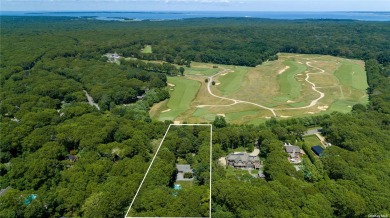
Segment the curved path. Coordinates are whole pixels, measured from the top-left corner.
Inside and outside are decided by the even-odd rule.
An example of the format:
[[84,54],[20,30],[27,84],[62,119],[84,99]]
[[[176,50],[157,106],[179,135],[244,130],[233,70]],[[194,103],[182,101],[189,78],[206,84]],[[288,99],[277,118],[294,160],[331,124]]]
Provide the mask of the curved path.
[[273,108],[271,108],[258,104],[251,102],[234,99],[220,96],[214,94],[211,90],[211,86],[213,81],[213,77],[224,73],[231,72],[231,70],[227,69],[225,69],[216,74],[208,77],[209,79],[207,86],[207,87],[209,94],[217,98],[233,101],[235,103],[228,105],[198,105],[198,107],[213,106],[213,107],[218,106],[231,106],[240,103],[244,103],[249,104],[265,109],[269,110],[275,117],[276,115],[276,114]]
[[[306,106],[293,108],[275,109],[276,110],[290,110],[303,109],[311,107],[316,105],[320,99],[322,99],[325,95],[323,92],[319,91],[314,83],[309,81],[310,75],[313,74],[318,74],[316,73],[306,73],[306,76],[305,81],[312,85],[311,89],[320,94],[320,96],[316,99],[312,100],[310,104]],[[310,62],[306,62],[306,65],[312,68],[316,69],[320,71],[320,73],[324,73],[326,71],[320,68],[316,67],[315,67],[310,64]]]
[[[227,69],[223,69],[223,70],[214,75],[208,77],[209,81],[208,82],[207,87],[209,94],[217,98],[227,100],[233,101],[233,103],[228,105],[200,105],[196,106],[199,108],[206,107],[223,107],[232,106],[236,104],[241,103],[250,104],[267,110],[271,111],[274,116],[277,116],[275,111],[280,110],[293,110],[309,108],[315,106],[321,98],[322,99],[325,95],[326,94],[316,89],[319,87],[316,87],[315,83],[309,81],[310,77],[311,74],[318,74],[318,73],[306,73],[306,76],[305,81],[310,84],[311,84],[311,89],[316,92],[320,94],[320,96],[316,99],[312,100],[310,104],[306,106],[291,108],[285,108],[281,109],[271,108],[252,102],[234,99],[220,96],[214,94],[211,90],[211,86],[213,81],[213,77],[217,76],[221,74],[231,72],[231,70]],[[326,71],[322,69],[311,65],[311,62],[306,62],[306,65],[312,68],[316,69],[320,71],[319,73],[326,73],[324,72]]]

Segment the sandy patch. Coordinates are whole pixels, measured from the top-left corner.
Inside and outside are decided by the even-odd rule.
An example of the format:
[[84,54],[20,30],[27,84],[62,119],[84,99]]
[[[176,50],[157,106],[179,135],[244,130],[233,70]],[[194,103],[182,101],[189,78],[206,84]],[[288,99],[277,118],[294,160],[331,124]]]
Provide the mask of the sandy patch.
[[220,116],[225,117],[225,114],[217,114],[217,116]]
[[257,148],[254,148],[253,152],[248,155],[253,156],[258,156],[260,152],[261,151]]
[[314,114],[316,112],[307,112],[307,114]]
[[181,124],[181,121],[174,121],[174,124]]
[[301,74],[297,74],[297,76],[300,76],[304,74],[299,73]]
[[219,82],[215,84],[216,86],[221,84]]
[[321,110],[327,110],[328,108],[328,106],[324,105],[326,106],[318,106],[317,108]]
[[220,76],[224,76],[228,73],[223,73],[221,74],[220,75]]
[[173,87],[171,90],[170,88],[170,91],[174,91]]
[[349,104],[347,107],[351,108],[351,106]]
[[264,117],[267,119],[271,119],[272,118],[268,116]]
[[296,61],[298,62],[296,63],[303,64],[302,62],[298,61]]
[[287,66],[282,69],[278,71],[278,75],[282,74],[284,72],[290,68],[291,67]]
[[175,87],[175,85],[170,83],[167,83],[168,86]]
[[226,160],[225,157],[221,157],[220,159],[219,157],[219,162],[222,166],[226,166],[227,162],[226,164]]
[[282,115],[279,117],[284,118],[288,118],[292,116],[284,116]]
[[171,109],[168,109],[166,110],[160,112],[163,113],[171,111]]
[[295,101],[289,100],[287,100],[287,103],[295,103]]

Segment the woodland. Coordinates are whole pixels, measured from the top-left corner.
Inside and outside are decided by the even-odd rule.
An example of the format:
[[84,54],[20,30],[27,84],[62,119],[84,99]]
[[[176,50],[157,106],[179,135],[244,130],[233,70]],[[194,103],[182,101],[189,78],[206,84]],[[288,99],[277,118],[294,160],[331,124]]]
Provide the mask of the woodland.
[[[203,191],[196,186],[187,194],[163,199],[165,189],[161,188],[145,192],[144,201],[138,210],[146,216],[169,216],[173,210],[180,210],[183,216],[203,216],[208,214],[206,206],[211,199],[211,216],[224,218],[235,217],[366,217],[370,215],[390,216],[390,22],[370,22],[346,20],[298,20],[294,21],[240,18],[191,19],[164,21],[121,22],[62,17],[23,17],[1,16],[0,79],[0,187],[7,190],[0,197],[0,217],[124,217],[131,202],[156,150],[156,144],[163,136],[171,121],[159,122],[150,118],[148,111],[153,104],[169,98],[166,81],[168,76],[180,76],[181,72],[173,64],[190,66],[191,61],[248,66],[255,66],[267,61],[277,59],[278,52],[330,55],[364,60],[368,83],[369,105],[355,104],[350,113],[340,113],[284,119],[273,118],[260,125],[235,125],[227,123],[222,117],[217,117],[213,123],[212,197],[207,200]],[[156,168],[154,183],[168,188],[172,183],[166,175],[173,172],[176,158],[181,157],[190,162],[199,163],[184,154],[199,152],[199,159],[203,158],[202,146],[208,139],[209,131],[190,127],[183,130],[174,130],[162,162],[164,167]],[[252,151],[255,144],[260,148],[260,157],[264,164],[264,179],[243,175],[230,175],[218,163],[218,159],[226,155],[230,149],[242,147]],[[333,144],[319,157],[310,155],[304,160],[303,169],[298,172],[289,162],[282,146],[284,142],[294,143],[307,150],[303,135],[307,128],[322,127],[325,138]],[[165,64],[144,64],[135,61],[120,65],[107,62],[106,54],[115,52],[123,56],[146,60],[166,61]],[[199,186],[207,183],[204,166],[200,164],[195,171]],[[99,109],[87,103],[86,91],[98,105]],[[152,45],[153,53],[141,53],[142,48]],[[203,201],[203,205],[193,204],[194,199]]]

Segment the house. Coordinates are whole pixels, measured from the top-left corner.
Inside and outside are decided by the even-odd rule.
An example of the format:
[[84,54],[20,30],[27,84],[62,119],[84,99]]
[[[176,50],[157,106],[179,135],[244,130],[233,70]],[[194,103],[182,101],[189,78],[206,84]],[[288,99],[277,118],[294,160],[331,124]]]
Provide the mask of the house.
[[233,166],[234,168],[243,169],[259,169],[261,164],[260,160],[258,156],[252,156],[249,154],[245,152],[236,152],[238,153],[233,153],[228,155],[226,158],[226,162],[229,166]]
[[299,163],[303,160],[301,160],[301,157],[303,153],[303,152],[300,148],[300,147],[294,145],[288,144],[285,143],[284,146],[286,151],[289,155],[289,159],[288,157],[290,163]]
[[324,149],[319,145],[311,147],[312,151],[318,156],[320,156]]
[[191,169],[190,165],[186,164],[176,164],[177,174],[176,181],[191,181],[194,179],[192,178],[186,178],[183,176],[187,173],[189,173],[193,174],[193,170]]

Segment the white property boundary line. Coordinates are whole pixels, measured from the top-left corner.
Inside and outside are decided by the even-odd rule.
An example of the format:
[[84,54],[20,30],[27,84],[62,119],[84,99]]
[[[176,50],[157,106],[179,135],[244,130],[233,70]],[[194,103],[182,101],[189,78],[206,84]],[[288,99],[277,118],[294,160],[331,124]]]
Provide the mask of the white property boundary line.
[[211,218],[211,193],[212,173],[212,124],[170,124],[166,131],[160,144],[148,168],[145,174],[137,191],[129,207],[125,216],[125,218],[129,218],[128,215],[140,190],[153,163],[168,133],[171,126],[209,126],[210,128],[210,173],[209,186],[210,190],[209,203],[209,218]]

